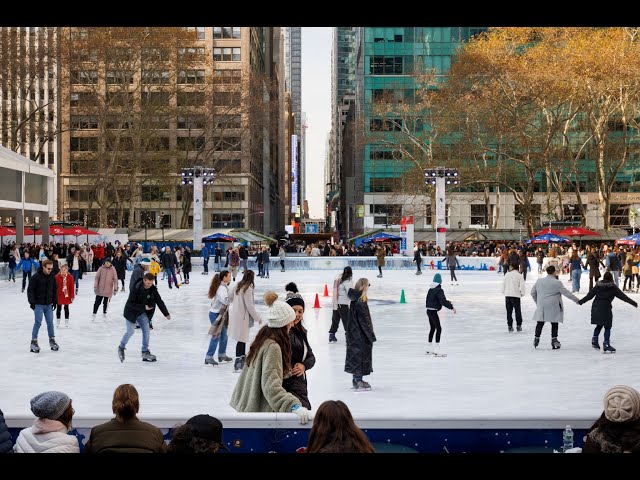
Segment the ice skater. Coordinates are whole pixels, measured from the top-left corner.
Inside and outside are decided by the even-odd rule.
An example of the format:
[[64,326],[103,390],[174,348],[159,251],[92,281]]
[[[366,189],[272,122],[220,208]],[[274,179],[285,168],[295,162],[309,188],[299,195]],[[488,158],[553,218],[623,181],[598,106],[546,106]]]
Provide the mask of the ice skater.
[[[450,272],[451,281],[451,285],[454,285],[454,280],[456,283],[456,285],[459,285],[458,280],[455,274],[456,267],[460,267],[459,262],[452,247],[450,247],[447,254],[442,261],[445,262]],[[503,267],[506,268],[506,266]]]
[[51,274],[53,267],[53,262],[47,259],[42,261],[41,265],[36,273],[30,280],[27,290],[27,296],[30,307],[34,312],[35,319],[32,331],[32,338],[30,347],[30,351],[34,353],[40,352],[37,339],[43,316],[45,317],[51,350],[55,351],[59,351],[59,346],[55,340],[55,334],[53,322],[53,311],[57,306],[57,287],[55,277]]
[[377,267],[379,271],[378,278],[382,278],[383,274],[382,273],[382,269],[385,265],[385,248],[381,245],[379,245],[376,249],[375,255],[377,258]]
[[413,259],[416,264],[417,269],[415,274],[418,275],[422,275],[421,267],[422,265],[422,257],[420,251],[417,246],[415,247],[414,248],[414,259]]
[[[339,327],[340,319],[341,319],[346,336],[349,317],[349,311],[350,301],[348,295],[349,289],[353,288],[352,275],[352,270],[350,266],[346,266],[340,275],[337,276],[333,284],[333,306],[332,323],[329,332],[329,343],[333,343],[337,342],[336,334]],[[296,291],[297,294],[297,286]]]
[[60,268],[60,273],[55,276],[57,288],[57,307],[56,311],[57,327],[60,326],[62,308],[64,307],[65,319],[65,326],[69,328],[69,306],[73,301],[75,296],[73,276],[68,273],[68,265],[64,264]]
[[592,305],[591,314],[591,324],[596,325],[592,338],[592,347],[600,351],[599,338],[599,334],[604,326],[604,334],[603,353],[615,353],[616,349],[610,344],[610,336],[612,325],[612,303],[615,297],[638,308],[638,304],[627,296],[615,285],[613,276],[611,272],[606,272],[603,277],[602,281],[597,282],[595,287],[589,291],[587,295],[577,302],[581,305],[595,297]]
[[512,313],[515,309],[516,323],[517,332],[522,332],[521,296],[522,298],[525,294],[525,281],[523,275],[517,270],[517,266],[513,264],[509,265],[510,270],[503,278],[502,292],[505,296],[505,302],[507,313],[508,332],[513,332],[513,320]]
[[92,320],[94,321],[101,302],[103,305],[103,315],[105,315],[106,317],[108,305],[113,295],[117,294],[118,290],[118,276],[114,267],[112,267],[111,259],[108,256],[104,261],[102,266],[98,270],[94,282],[94,292],[96,296],[93,308]]
[[[456,311],[451,302],[446,299],[444,292],[441,286],[442,280],[440,273],[436,273],[427,293],[426,302],[427,315],[429,320],[430,328],[428,340],[428,347],[426,355],[445,356],[447,355],[439,351],[440,342],[442,329],[439,317],[438,312],[443,306],[451,310],[455,315]],[[433,344],[434,333],[435,335],[435,347]]]
[[345,372],[353,374],[352,384],[354,390],[369,390],[372,386],[362,378],[372,372],[372,350],[376,337],[374,332],[369,309],[367,292],[370,285],[368,279],[360,278],[353,288],[349,289],[348,296],[351,301],[350,308],[351,316],[347,325],[347,339]]

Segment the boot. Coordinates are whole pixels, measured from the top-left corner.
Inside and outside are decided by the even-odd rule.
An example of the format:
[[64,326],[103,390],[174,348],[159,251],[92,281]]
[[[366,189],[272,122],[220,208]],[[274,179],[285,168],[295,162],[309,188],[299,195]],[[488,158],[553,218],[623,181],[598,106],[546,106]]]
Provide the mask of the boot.
[[51,350],[56,351],[60,350],[59,349],[59,345],[56,342],[54,337],[50,337],[49,340]]
[[603,345],[603,353],[616,353],[616,349],[615,348],[611,346],[609,342],[604,342]]
[[353,387],[356,390],[369,390],[371,389],[371,385],[363,380],[359,380],[355,381],[356,380],[352,381]]
[[30,348],[30,352],[37,353],[41,352],[40,351],[40,348],[37,340],[31,340]]
[[536,336],[535,338],[534,336],[534,343],[533,341],[534,348],[538,348],[536,347],[540,344],[539,343],[540,338]]
[[600,346],[599,344],[598,337],[594,336],[592,338],[592,347],[597,350],[600,350]]
[[552,339],[551,346],[552,344],[552,349],[560,349],[561,347],[561,343],[558,341],[557,337],[553,337]]
[[122,364],[125,358],[125,348],[120,346],[118,348],[118,356]]
[[229,362],[233,361],[233,359],[229,357],[225,354],[218,356],[218,361],[221,363],[225,362]]
[[151,354],[149,350],[142,352],[142,361],[151,362],[155,362],[156,360],[156,356]]
[[329,333],[329,343],[337,342],[337,337],[336,339],[335,333]]
[[213,356],[206,356],[205,359],[205,366],[206,364],[210,364],[213,366],[217,366],[218,364],[219,363],[214,360]]

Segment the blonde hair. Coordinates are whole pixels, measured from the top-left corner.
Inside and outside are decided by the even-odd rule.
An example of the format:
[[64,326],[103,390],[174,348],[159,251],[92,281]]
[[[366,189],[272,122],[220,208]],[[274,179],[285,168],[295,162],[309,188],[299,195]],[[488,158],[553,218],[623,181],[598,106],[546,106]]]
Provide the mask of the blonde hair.
[[354,287],[357,291],[358,290],[362,292],[361,299],[364,303],[368,301],[367,293],[369,285],[369,282],[367,278],[360,278],[356,283]]
[[271,307],[275,301],[276,300],[278,299],[278,296],[276,292],[270,290],[270,291],[265,292],[264,296],[263,296],[265,304],[269,307]]

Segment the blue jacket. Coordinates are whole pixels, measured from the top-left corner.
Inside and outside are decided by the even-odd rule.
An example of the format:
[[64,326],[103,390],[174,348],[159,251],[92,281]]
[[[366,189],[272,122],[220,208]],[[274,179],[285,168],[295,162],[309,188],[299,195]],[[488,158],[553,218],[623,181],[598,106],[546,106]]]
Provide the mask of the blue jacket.
[[202,258],[207,259],[210,257],[210,253],[208,248],[206,246],[202,248],[201,252],[201,256]]
[[17,271],[21,267],[24,272],[28,272],[32,270],[33,267],[38,268],[40,263],[36,260],[30,257],[29,259],[22,258],[18,264],[15,268],[16,268]]

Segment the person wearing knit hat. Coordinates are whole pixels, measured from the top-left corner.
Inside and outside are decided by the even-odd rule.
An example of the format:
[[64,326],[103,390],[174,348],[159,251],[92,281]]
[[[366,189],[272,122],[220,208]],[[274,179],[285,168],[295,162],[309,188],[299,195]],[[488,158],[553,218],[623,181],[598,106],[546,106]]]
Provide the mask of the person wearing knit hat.
[[[447,355],[439,351],[440,342],[442,329],[439,317],[438,312],[443,306],[452,310],[455,315],[456,311],[451,302],[447,300],[441,285],[442,279],[440,273],[436,273],[431,284],[430,284],[426,299],[426,304],[427,314],[429,321],[430,329],[428,339],[428,346],[426,355],[443,356]],[[434,333],[435,335],[435,346],[433,345]]]
[[604,397],[604,409],[602,415],[592,426],[587,434],[582,453],[640,453],[640,393],[632,387],[621,385],[616,385],[607,391]]
[[289,335],[289,331],[295,321],[296,315],[292,307],[283,301],[278,299],[278,295],[272,291],[267,291],[264,295],[264,301],[268,308],[267,320],[268,324],[260,329],[250,347],[245,366],[242,370],[231,397],[230,404],[237,412],[294,412],[299,418],[300,423],[305,425],[309,420],[309,410],[302,406],[300,400],[294,395],[286,391],[282,385],[284,378],[291,376],[291,341]]
[[283,387],[289,392],[294,394],[301,402],[305,408],[311,409],[311,405],[308,397],[308,393],[306,371],[315,365],[315,358],[307,337],[307,332],[302,323],[305,307],[305,301],[299,293],[288,292],[286,303],[290,305],[294,311],[296,315],[293,325],[289,332],[291,343],[291,365],[293,365],[290,376],[283,381]]
[[370,286],[368,278],[360,278],[348,292],[348,297],[351,301],[350,319],[347,324],[346,341],[346,354],[344,372],[352,374],[352,388],[356,390],[371,390],[371,385],[362,378],[373,372],[372,363],[373,343],[377,340],[374,331],[370,311],[368,305],[368,290]]
[[228,447],[224,444],[222,439],[223,427],[222,423],[216,418],[206,414],[200,414],[189,419],[185,424],[174,429],[172,433],[171,443],[167,446],[167,453],[216,453],[222,449],[229,451]]
[[37,417],[31,427],[23,429],[20,433],[13,448],[15,453],[80,453],[77,437],[67,434],[71,428],[74,411],[71,400],[65,393],[57,391],[47,391],[37,395],[30,400],[31,411]]
[[150,258],[144,257],[135,265],[133,270],[131,274],[129,285],[129,291],[131,291],[137,282],[141,281],[144,275],[149,269],[151,262]]

